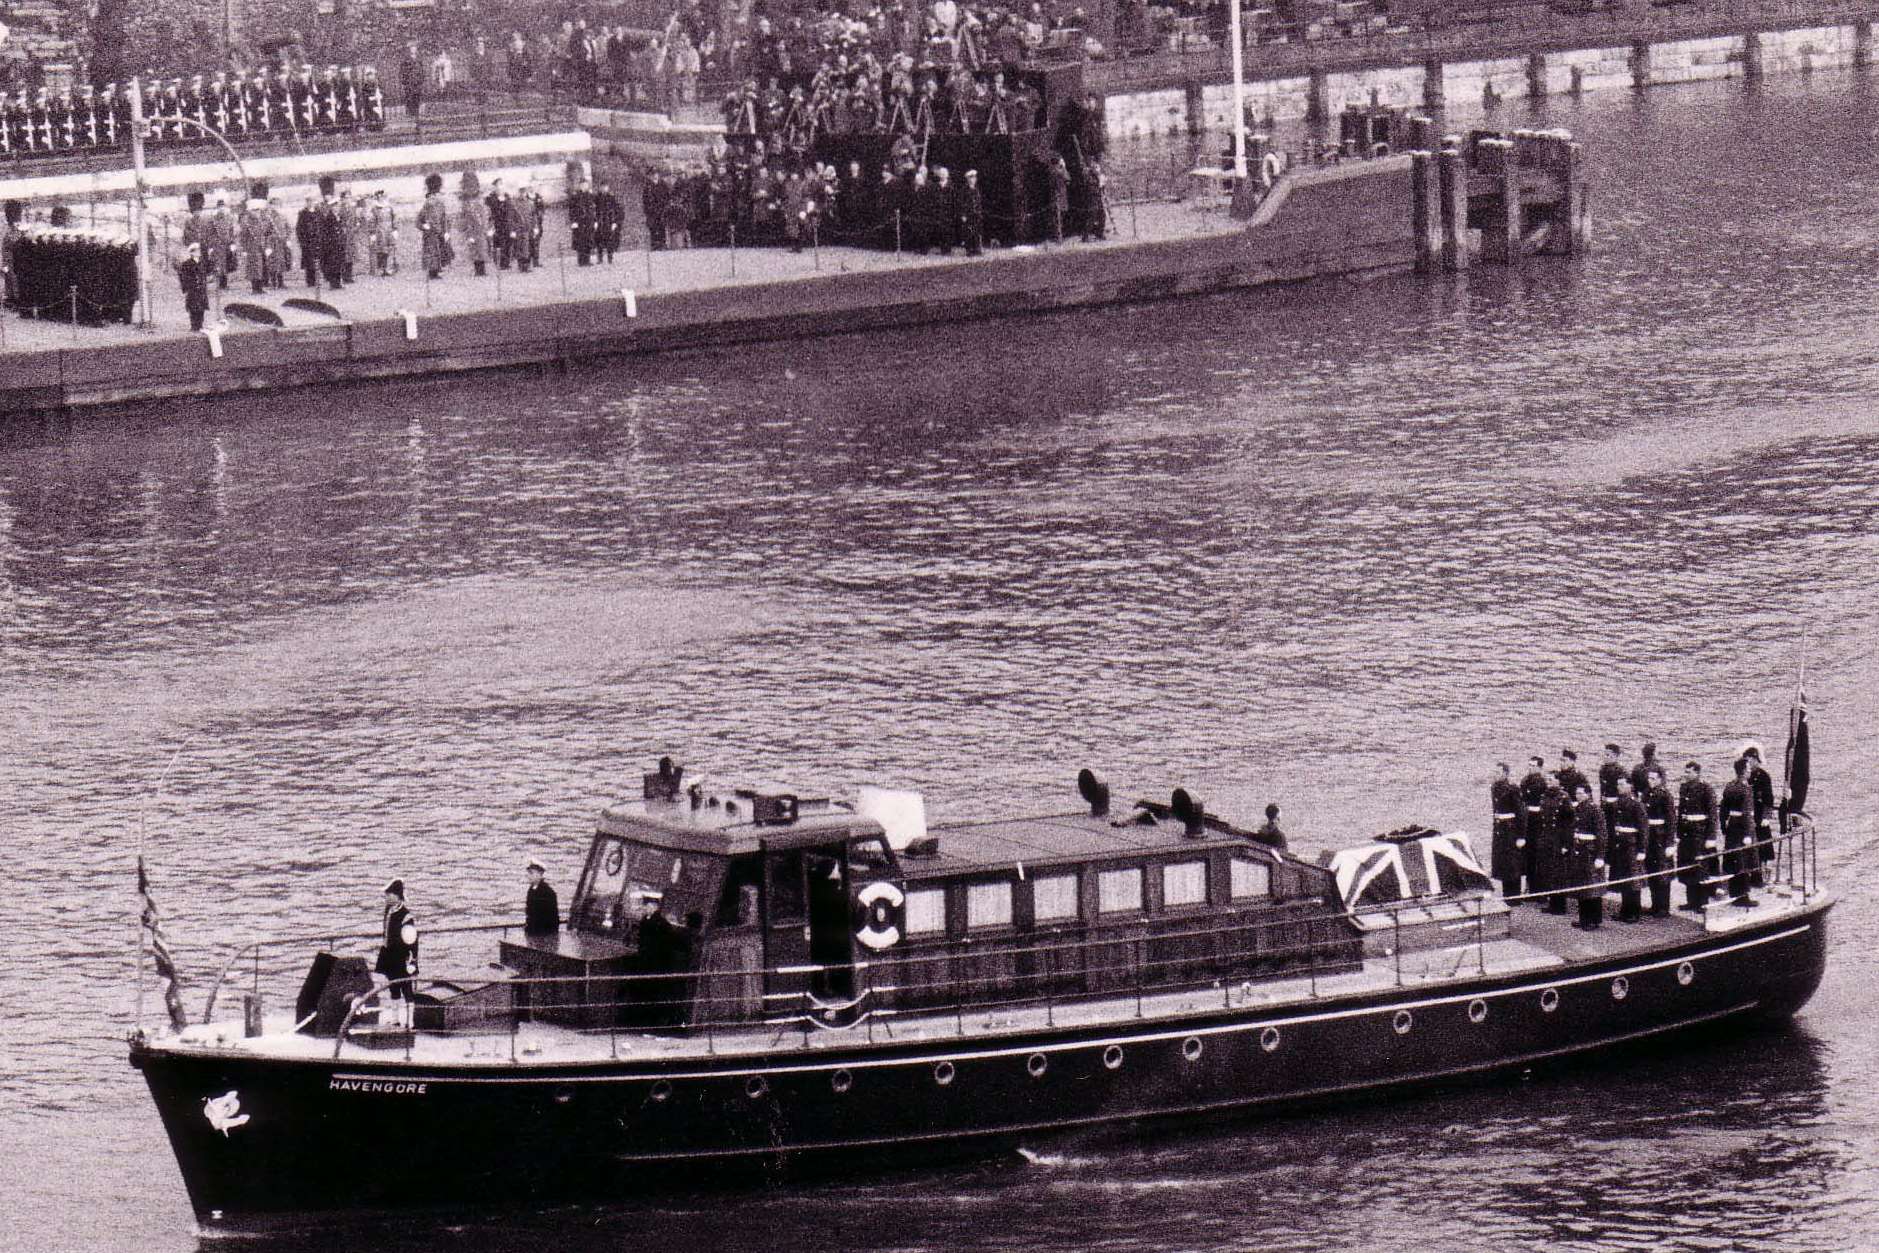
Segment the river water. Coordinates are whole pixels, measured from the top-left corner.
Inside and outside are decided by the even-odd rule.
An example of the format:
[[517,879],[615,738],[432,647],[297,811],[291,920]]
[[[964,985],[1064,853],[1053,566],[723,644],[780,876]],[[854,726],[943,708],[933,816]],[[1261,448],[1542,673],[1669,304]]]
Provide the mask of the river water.
[[129,418],[0,428],[0,812],[11,883],[0,1007],[0,1248],[174,1250],[197,1243],[177,1173],[121,1043],[132,1016],[133,863],[140,829],[194,1005],[232,942],[258,933],[369,930],[394,872],[429,925],[519,911],[522,857],[539,852],[567,890],[594,811],[662,750],[720,777],[922,787],[936,817],[1069,805],[1077,767],[1097,765],[1126,795],[1190,785],[1219,813],[1250,818],[1270,799],[1307,852],[1413,820],[1481,830],[1490,763],[1647,738],[1720,769],[1745,735],[1777,747],[1806,629],[1825,872],[1840,892],[1828,983],[1791,1028],[1535,1081],[844,1187],[313,1235],[289,1248],[1037,1249],[1846,1248],[1870,1244],[1879,1209],[1879,1080],[1871,1034],[1879,914],[1858,870],[1878,843],[1879,607],[1879,229],[1874,223],[1879,96],[1861,76],[1826,75],[1550,104],[1590,147],[1599,251],[1586,261],[1305,287],[1190,302],[524,374],[150,407]]

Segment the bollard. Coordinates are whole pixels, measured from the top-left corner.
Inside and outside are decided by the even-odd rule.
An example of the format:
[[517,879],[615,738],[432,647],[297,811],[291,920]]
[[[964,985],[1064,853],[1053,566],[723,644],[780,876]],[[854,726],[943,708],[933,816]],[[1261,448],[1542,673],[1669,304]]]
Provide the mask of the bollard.
[[1467,166],[1460,150],[1458,137],[1444,137],[1443,148],[1437,157],[1438,178],[1440,197],[1440,246],[1443,268],[1450,271],[1458,271],[1467,268],[1469,261],[1467,214]]
[[1326,121],[1329,115],[1328,96],[1328,73],[1319,67],[1309,70],[1306,118],[1308,122],[1319,123]]
[[1445,73],[1443,63],[1435,58],[1424,63],[1423,106],[1430,114],[1440,114],[1445,106]]
[[1764,66],[1762,39],[1760,32],[1750,31],[1742,35],[1742,62],[1745,81],[1758,82],[1763,78]]
[[1873,23],[1869,18],[1854,22],[1853,65],[1858,68],[1866,68],[1872,63]]
[[1442,243],[1440,224],[1440,189],[1437,183],[1437,165],[1435,157],[1427,151],[1413,151],[1411,155],[1412,191],[1412,226],[1415,242],[1417,272],[1429,274],[1440,267]]
[[258,1038],[263,1032],[262,994],[253,991],[243,992],[243,1021],[245,1038]]
[[1530,99],[1539,99],[1548,95],[1548,73],[1545,53],[1535,52],[1530,54],[1527,59],[1527,81],[1528,95]]
[[1651,45],[1644,41],[1634,41],[1631,46],[1629,60],[1634,90],[1647,90],[1651,85]]
[[1482,228],[1482,254],[1484,260],[1502,264],[1514,264],[1521,260],[1523,211],[1520,181],[1520,169],[1514,143],[1507,139],[1481,139],[1476,146],[1478,167],[1493,183],[1495,201],[1489,220]]

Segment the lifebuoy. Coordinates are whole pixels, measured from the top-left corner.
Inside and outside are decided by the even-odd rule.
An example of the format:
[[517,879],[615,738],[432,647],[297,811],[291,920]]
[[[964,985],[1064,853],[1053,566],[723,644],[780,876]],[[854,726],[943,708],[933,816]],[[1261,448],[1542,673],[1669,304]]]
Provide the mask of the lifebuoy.
[[901,889],[891,882],[875,882],[864,887],[855,895],[860,914],[857,928],[857,938],[867,949],[880,950],[894,946],[901,937],[899,921],[905,898]]
[[1263,184],[1270,188],[1284,171],[1284,160],[1277,151],[1268,151],[1261,160],[1261,175]]

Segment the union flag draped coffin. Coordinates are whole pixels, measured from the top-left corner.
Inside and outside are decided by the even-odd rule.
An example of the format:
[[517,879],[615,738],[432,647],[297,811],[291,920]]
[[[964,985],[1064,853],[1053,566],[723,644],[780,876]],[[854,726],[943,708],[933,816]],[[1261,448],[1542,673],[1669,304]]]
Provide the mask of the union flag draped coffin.
[[1442,833],[1425,828],[1408,828],[1382,836],[1371,845],[1342,850],[1330,856],[1329,863],[1346,907],[1355,910],[1368,906],[1386,906],[1407,900],[1492,890],[1493,883],[1476,858],[1466,835]]

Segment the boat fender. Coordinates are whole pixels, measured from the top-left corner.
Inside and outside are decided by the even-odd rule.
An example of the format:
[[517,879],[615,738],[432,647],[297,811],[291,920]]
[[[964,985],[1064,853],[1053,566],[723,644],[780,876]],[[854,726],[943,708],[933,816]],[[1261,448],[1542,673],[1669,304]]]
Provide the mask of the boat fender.
[[896,944],[901,936],[899,920],[905,897],[901,889],[892,882],[875,882],[865,886],[855,895],[860,915],[857,927],[857,939],[865,946],[874,950],[883,950]]

